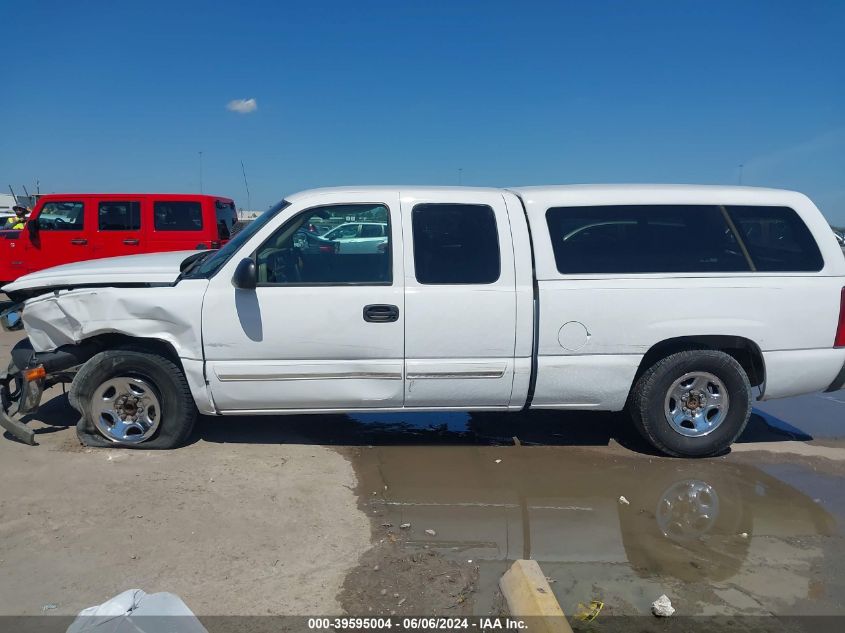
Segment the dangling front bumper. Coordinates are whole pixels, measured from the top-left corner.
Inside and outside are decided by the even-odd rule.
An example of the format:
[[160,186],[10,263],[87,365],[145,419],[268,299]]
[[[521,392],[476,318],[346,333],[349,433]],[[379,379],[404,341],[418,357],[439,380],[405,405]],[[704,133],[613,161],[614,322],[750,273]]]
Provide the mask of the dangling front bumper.
[[45,386],[47,376],[43,364],[35,367],[21,370],[12,375],[7,372],[0,373],[0,426],[22,442],[31,445],[35,445],[35,432],[23,424],[23,418],[38,409]]
[[0,372],[0,426],[20,441],[30,445],[35,445],[35,432],[24,424],[24,418],[38,410],[44,390],[58,383],[70,383],[78,367],[103,348],[99,343],[94,341],[84,342],[78,345],[67,345],[50,352],[35,352],[27,338],[18,342],[12,350],[8,369]]

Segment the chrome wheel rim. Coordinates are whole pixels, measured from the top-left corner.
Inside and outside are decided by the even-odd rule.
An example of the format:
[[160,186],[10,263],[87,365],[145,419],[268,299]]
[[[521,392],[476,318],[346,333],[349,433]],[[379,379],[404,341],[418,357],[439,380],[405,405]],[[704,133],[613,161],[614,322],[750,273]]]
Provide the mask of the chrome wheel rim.
[[665,416],[672,429],[685,437],[701,437],[709,434],[721,425],[727,415],[729,404],[729,397],[724,383],[716,376],[707,372],[689,372],[677,379],[667,391],[664,406]]
[[657,525],[665,537],[678,541],[685,541],[697,539],[709,532],[717,520],[719,513],[719,498],[715,489],[705,481],[697,480],[688,480],[675,483],[665,491],[658,503],[656,514]]
[[161,410],[159,399],[153,387],[142,378],[123,376],[111,379],[101,384],[94,392],[92,400],[92,415],[95,426],[102,435],[113,442],[125,444],[137,444],[150,438],[155,432],[160,424]]

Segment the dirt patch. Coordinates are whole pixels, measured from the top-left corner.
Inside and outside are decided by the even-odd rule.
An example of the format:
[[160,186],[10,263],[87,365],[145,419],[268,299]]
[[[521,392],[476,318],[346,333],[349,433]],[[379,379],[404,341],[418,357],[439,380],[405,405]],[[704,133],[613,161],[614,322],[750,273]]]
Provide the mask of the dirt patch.
[[473,614],[473,599],[478,577],[478,566],[447,560],[439,553],[429,549],[410,551],[402,540],[392,530],[372,548],[361,557],[360,564],[347,575],[339,600],[345,612],[352,615],[444,615],[449,616]]

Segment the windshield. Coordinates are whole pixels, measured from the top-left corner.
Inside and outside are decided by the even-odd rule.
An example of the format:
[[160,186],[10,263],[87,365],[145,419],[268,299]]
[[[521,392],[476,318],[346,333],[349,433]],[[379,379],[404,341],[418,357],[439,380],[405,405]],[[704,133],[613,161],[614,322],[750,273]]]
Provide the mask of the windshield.
[[270,208],[240,231],[224,246],[202,262],[198,267],[185,276],[192,278],[211,278],[246,242],[281,211],[288,206],[289,202],[283,200]]

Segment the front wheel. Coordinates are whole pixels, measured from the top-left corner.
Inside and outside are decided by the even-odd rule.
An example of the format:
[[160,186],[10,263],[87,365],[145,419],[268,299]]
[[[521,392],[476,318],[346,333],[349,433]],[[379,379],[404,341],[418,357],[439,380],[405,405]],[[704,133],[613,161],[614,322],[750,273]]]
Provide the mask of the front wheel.
[[726,353],[713,350],[694,350],[673,354],[657,362],[640,377],[633,389],[629,409],[635,425],[644,438],[660,451],[669,455],[694,457],[715,455],[724,452],[740,436],[751,414],[751,386],[746,373],[735,359]]
[[81,441],[88,446],[118,446],[157,449],[175,448],[185,443],[190,435],[196,416],[196,408],[182,369],[170,360],[160,355],[134,350],[109,350],[96,355],[84,364],[74,379],[69,396],[70,403],[82,414],[76,429]]

